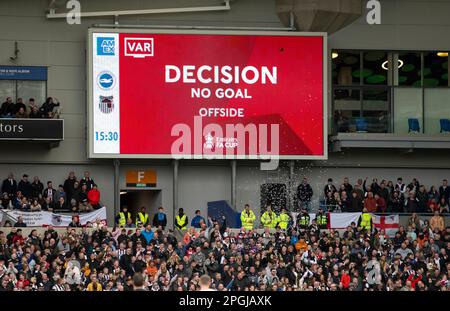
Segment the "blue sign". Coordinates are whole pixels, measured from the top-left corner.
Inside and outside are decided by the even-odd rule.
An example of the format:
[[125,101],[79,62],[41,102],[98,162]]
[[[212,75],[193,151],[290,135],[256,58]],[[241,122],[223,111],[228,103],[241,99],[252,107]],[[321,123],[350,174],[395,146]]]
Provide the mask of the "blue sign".
[[108,71],[104,71],[106,72],[101,72],[98,77],[98,84],[101,89],[106,90],[113,88],[115,81],[114,77],[112,73]]
[[97,55],[100,56],[114,56],[115,54],[115,38],[113,37],[98,37],[97,40]]
[[36,66],[0,66],[0,80],[28,80],[47,81],[48,71],[48,67]]

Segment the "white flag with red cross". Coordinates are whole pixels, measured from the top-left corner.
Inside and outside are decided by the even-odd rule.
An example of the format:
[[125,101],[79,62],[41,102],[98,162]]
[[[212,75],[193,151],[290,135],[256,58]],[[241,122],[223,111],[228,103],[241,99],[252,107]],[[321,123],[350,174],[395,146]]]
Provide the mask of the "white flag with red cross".
[[378,231],[383,230],[385,230],[385,232],[389,237],[393,237],[398,230],[399,228],[399,215],[388,215],[382,216],[376,215],[372,215],[372,221],[374,226]]

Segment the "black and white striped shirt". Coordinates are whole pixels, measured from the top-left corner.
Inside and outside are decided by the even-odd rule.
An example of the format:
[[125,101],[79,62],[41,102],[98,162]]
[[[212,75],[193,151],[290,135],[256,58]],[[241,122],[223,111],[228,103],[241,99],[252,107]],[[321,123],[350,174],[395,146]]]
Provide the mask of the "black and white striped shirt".
[[121,250],[123,249],[118,249],[117,252],[118,258],[120,261],[121,256],[125,254],[126,252],[126,250],[125,249]]
[[52,287],[52,291],[65,291],[65,286],[63,284],[59,285],[60,284],[56,284]]

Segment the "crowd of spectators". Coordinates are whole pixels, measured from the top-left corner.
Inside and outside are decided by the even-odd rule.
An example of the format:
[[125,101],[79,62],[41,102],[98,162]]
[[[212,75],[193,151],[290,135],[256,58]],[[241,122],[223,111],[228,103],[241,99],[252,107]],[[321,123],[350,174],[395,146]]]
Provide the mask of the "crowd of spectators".
[[11,97],[7,97],[0,107],[0,118],[47,118],[51,119],[53,118],[57,118],[59,115],[58,111],[55,111],[55,108],[60,106],[59,102],[56,98],[48,97],[44,103],[39,107],[36,102],[34,98],[30,98],[27,105],[24,102],[22,98],[18,98],[16,103],[14,103]]
[[66,180],[55,189],[52,181],[46,181],[46,187],[36,175],[30,183],[28,174],[23,174],[22,178],[18,183],[12,173],[2,182],[1,187],[2,195],[0,199],[0,209],[16,209],[24,211],[39,211],[43,210],[53,212],[88,212],[101,207],[100,192],[92,177],[90,175],[89,171],[85,171],[83,176],[80,180],[76,177],[74,172],[70,172]]
[[450,228],[432,229],[428,223],[415,215],[410,220],[409,228],[400,227],[394,238],[387,236],[383,230],[366,230],[353,223],[343,232],[320,228],[314,221],[308,227],[290,226],[285,231],[278,227],[274,230],[230,230],[223,219],[202,221],[200,229],[185,229],[183,239],[177,238],[176,232],[147,224],[133,229],[116,227],[109,229],[105,226],[98,226],[94,229],[81,228],[68,228],[59,233],[49,226],[42,235],[33,229],[29,235],[24,235],[21,228],[14,228],[8,233],[0,232],[0,291],[126,291],[133,290],[133,279],[141,278],[139,290],[164,291],[199,291],[202,275],[210,275],[211,281],[210,288],[220,291],[447,291],[450,287],[449,279],[450,263]]
[[[432,186],[428,188],[422,184],[414,177],[411,182],[404,184],[402,177],[398,178],[396,183],[384,179],[379,182],[377,178],[373,178],[372,182],[369,182],[367,176],[364,180],[359,178],[353,186],[346,176],[340,185],[335,185],[333,179],[329,178],[327,183],[324,187],[321,208],[331,212],[361,212],[363,208],[367,208],[368,212],[375,213],[433,213],[437,211],[445,214],[449,214],[450,194],[450,187],[446,178],[439,187]],[[305,177],[297,189],[298,208],[303,208],[310,209],[311,202],[313,195],[313,190]]]

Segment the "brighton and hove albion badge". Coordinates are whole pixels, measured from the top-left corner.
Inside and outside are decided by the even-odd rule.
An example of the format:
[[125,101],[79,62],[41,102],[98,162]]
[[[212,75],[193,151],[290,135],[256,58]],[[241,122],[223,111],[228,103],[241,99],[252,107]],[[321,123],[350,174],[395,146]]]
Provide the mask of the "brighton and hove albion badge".
[[100,96],[99,99],[99,105],[100,111],[106,114],[108,114],[112,112],[114,108],[113,97],[114,96]]

